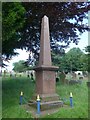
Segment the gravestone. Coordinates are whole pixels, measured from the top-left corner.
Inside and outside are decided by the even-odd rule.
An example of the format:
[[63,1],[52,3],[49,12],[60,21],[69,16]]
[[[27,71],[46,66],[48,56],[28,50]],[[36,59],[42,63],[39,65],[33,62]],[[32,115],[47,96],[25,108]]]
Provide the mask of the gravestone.
[[74,71],[72,74],[72,79],[75,80],[76,80],[76,73]]
[[4,70],[4,77],[6,77],[6,70]]
[[34,68],[36,77],[36,93],[32,99],[32,101],[29,101],[29,105],[37,106],[36,105],[36,96],[39,95],[40,95],[41,101],[40,105],[41,109],[42,110],[60,107],[64,104],[62,103],[64,102],[60,101],[59,95],[56,92],[56,79],[55,75],[57,70],[58,70],[58,67],[54,66],[52,66],[51,55],[50,41],[49,34],[49,23],[47,15],[46,17],[45,15],[42,19],[41,29],[41,33],[40,48],[39,62],[38,66],[37,66]]
[[66,83],[66,78],[65,80],[66,76],[65,72],[60,72],[59,78],[60,76],[60,82],[64,84]]

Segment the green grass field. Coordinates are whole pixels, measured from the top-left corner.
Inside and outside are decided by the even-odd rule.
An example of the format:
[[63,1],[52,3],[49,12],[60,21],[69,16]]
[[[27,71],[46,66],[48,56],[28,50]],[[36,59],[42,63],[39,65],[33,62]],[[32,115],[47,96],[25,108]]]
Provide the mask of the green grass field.
[[[2,83],[2,102],[2,117],[5,118],[32,118],[32,115],[26,113],[26,109],[23,106],[19,105],[19,100],[20,92],[23,91],[25,96],[27,100],[31,99],[32,96],[35,92],[35,83],[30,80],[29,78],[23,77],[12,78],[6,77],[8,78],[3,78]],[[88,90],[87,83],[86,85],[87,80],[83,80],[82,84],[74,85],[63,85],[59,83],[56,86],[56,90],[58,94],[59,94],[61,99],[65,101],[63,102],[69,107],[64,107],[60,108],[58,112],[53,114],[44,116],[44,118],[88,118]],[[70,107],[69,99],[69,95],[71,91],[73,94],[73,108]]]

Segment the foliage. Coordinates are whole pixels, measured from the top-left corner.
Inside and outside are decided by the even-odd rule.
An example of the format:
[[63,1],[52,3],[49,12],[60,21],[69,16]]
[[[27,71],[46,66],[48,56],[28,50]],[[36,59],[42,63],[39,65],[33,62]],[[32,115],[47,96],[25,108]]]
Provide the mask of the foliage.
[[21,60],[18,62],[13,63],[14,66],[13,70],[16,72],[23,72],[27,70],[28,68],[28,67],[24,65],[25,60],[24,62],[24,60]]
[[63,71],[64,69],[65,72],[70,71],[81,71],[79,70],[85,71],[89,68],[87,68],[88,64],[88,56],[81,51],[80,48],[73,48],[71,49],[66,53],[60,56],[59,54],[55,54],[55,53],[52,54],[52,58],[53,64],[59,66],[59,71]]
[[88,47],[85,47],[85,51],[89,53],[90,53],[90,46],[86,46]]
[[[89,27],[84,23],[84,19],[88,18],[87,17],[87,13],[90,9],[90,4],[89,2],[85,3],[81,2],[54,2],[50,3],[42,2],[33,2],[27,3],[29,2],[23,2],[21,7],[21,3],[3,3],[3,11],[2,9],[3,17],[3,37],[5,36],[5,38],[3,38],[3,55],[4,54],[8,56],[12,53],[15,48],[25,48],[28,50],[32,51],[34,54],[34,58],[37,59],[38,59],[39,50],[40,42],[40,32],[41,20],[44,15],[46,15],[49,17],[50,25],[50,30],[51,46],[54,51],[58,51],[60,54],[61,48],[67,47],[70,43],[71,41],[75,43],[76,44],[78,44],[79,40],[79,35],[78,37],[77,31],[80,33],[82,33],[89,30]],[[19,10],[19,14],[17,15],[15,11],[14,13],[14,10],[18,12]],[[23,16],[25,12],[26,9],[25,19],[24,18]],[[21,31],[20,29],[23,25],[23,29]],[[63,46],[63,41],[66,44],[64,45]],[[17,39],[16,40],[16,35],[18,35]],[[23,24],[24,20],[25,20],[25,24]],[[18,7],[20,9],[15,9]],[[62,45],[58,44],[61,43],[62,43]],[[17,17],[19,17],[19,21],[18,19]],[[9,28],[11,29],[6,29]],[[5,22],[6,20],[6,24]]]
[[65,57],[66,54],[65,53],[61,55],[57,53],[53,52],[52,53],[52,64],[59,67],[59,71],[62,71],[66,69],[65,66],[66,68],[65,64],[65,60],[66,62]]
[[2,5],[2,47],[3,45],[2,49],[2,53],[3,55],[7,55],[7,57],[12,57],[10,56],[18,54],[14,52],[14,48],[15,49],[19,47],[19,40],[20,40],[18,35],[20,30],[21,30],[25,21],[24,17],[25,11],[24,7],[20,4],[22,3],[14,2],[3,2]]
[[81,55],[85,54],[79,49],[81,48],[72,48],[68,53],[67,51],[66,58],[66,63],[69,67],[70,65],[71,71],[76,71],[81,69],[82,63],[81,64],[80,59]]
[[81,71],[88,71],[88,55],[86,54],[82,54],[84,55],[81,55],[79,63],[80,61],[81,64]]

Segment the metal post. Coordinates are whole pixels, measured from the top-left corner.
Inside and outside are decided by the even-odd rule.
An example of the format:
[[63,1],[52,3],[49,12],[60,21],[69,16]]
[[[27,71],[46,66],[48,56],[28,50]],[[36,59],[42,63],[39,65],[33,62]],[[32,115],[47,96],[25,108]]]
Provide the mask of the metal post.
[[37,113],[40,114],[40,98],[38,94],[37,97]]
[[23,97],[23,92],[21,90],[20,97],[20,105],[22,105]]
[[73,97],[71,92],[70,95],[70,106],[73,107]]

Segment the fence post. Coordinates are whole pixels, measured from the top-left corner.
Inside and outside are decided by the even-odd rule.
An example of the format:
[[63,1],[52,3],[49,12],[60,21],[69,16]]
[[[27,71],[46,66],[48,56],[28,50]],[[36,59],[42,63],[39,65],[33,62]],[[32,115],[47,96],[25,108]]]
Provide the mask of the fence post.
[[37,97],[37,113],[40,114],[40,98],[38,94]]
[[21,90],[20,97],[20,105],[22,105],[23,97],[23,92]]
[[73,96],[71,91],[70,94],[70,106],[73,107]]

